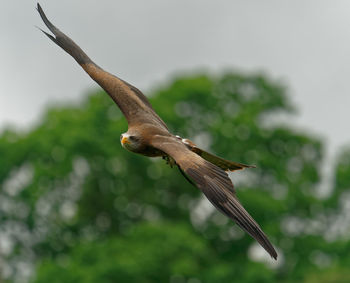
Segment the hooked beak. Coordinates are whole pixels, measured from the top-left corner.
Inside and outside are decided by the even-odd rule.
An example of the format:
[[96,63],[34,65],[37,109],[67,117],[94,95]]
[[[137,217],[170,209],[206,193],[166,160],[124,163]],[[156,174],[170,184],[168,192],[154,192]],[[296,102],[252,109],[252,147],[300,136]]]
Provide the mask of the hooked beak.
[[123,137],[121,141],[122,144],[130,144],[130,142],[128,138],[124,136]]

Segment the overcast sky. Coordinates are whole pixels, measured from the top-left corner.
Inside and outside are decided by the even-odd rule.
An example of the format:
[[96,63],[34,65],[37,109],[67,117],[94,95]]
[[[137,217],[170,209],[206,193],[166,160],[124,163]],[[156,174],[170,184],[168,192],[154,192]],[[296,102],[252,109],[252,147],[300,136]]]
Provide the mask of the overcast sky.
[[[270,0],[263,1],[201,0],[131,0],[127,1],[109,0],[68,0],[52,1],[42,0],[41,4],[49,19],[78,43],[98,65],[137,86],[147,94],[155,85],[166,80],[176,72],[203,69],[218,71],[230,68],[246,72],[263,71],[274,79],[281,80],[287,85],[293,102],[299,108],[299,114],[292,123],[326,138],[332,153],[338,147],[350,142],[349,126],[350,120],[350,79],[350,1],[296,0],[292,1]],[[0,129],[9,124],[25,127],[38,121],[46,105],[66,101],[79,101],[86,91],[97,86],[70,57],[41,34],[34,26],[45,27],[35,9],[36,1],[2,1],[0,12]]]

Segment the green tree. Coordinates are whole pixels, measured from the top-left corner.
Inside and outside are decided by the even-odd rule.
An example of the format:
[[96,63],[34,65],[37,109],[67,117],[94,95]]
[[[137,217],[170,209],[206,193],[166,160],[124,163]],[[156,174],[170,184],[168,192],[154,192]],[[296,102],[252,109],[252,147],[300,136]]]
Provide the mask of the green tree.
[[295,130],[274,120],[275,114],[286,113],[292,118],[293,109],[288,100],[284,87],[260,75],[242,75],[235,73],[227,73],[220,76],[196,75],[174,79],[172,83],[154,92],[151,96],[152,105],[174,133],[191,139],[220,156],[240,162],[256,164],[258,168],[230,174],[234,181],[238,181],[237,194],[246,208],[263,228],[278,249],[280,261],[271,268],[271,261],[259,259],[259,249],[251,238],[243,233],[228,219],[211,209],[198,190],[190,185],[177,170],[172,170],[160,160],[144,158],[121,149],[119,135],[127,130],[127,125],[119,110],[104,92],[91,93],[80,105],[52,107],[44,116],[39,124],[26,133],[17,133],[10,130],[4,131],[0,137],[0,182],[2,186],[0,193],[0,236],[7,249],[2,254],[7,276],[14,277],[38,263],[37,275],[32,278],[34,282],[146,282],[199,282],[279,282],[284,281],[299,282],[309,276],[310,283],[320,270],[344,270],[349,260],[349,242],[335,225],[331,236],[329,232],[329,224],[345,211],[341,203],[349,186],[350,154],[342,154],[337,169],[333,193],[328,199],[319,199],[317,195],[323,151],[322,142],[308,133]]

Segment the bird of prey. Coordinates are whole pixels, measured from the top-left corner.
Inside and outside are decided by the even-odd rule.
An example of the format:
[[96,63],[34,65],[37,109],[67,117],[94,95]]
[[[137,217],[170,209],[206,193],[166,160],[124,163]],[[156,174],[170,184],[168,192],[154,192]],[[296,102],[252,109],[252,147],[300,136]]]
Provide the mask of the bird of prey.
[[140,90],[128,83],[104,70],[93,62],[82,50],[79,46],[50,22],[39,4],[37,4],[37,9],[43,21],[53,35],[41,30],[55,43],[72,56],[88,75],[102,87],[120,108],[128,123],[128,131],[120,136],[122,146],[129,151],[150,157],[163,157],[171,166],[176,165],[184,176],[194,185],[201,190],[211,203],[222,213],[230,218],[245,231],[259,242],[262,247],[276,260],[277,254],[274,248],[260,227],[243,207],[237,198],[232,182],[225,171],[232,171],[252,167],[252,166],[226,160],[209,153],[199,148],[192,142],[170,133],[167,126],[154,110],[150,103]]

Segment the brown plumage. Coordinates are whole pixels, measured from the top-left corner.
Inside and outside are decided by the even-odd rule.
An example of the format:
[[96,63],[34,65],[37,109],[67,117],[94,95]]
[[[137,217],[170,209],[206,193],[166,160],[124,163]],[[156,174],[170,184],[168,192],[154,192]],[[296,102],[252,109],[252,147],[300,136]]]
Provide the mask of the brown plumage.
[[273,258],[277,259],[277,253],[260,227],[243,207],[238,200],[232,183],[225,171],[231,171],[255,167],[226,160],[209,153],[199,148],[189,140],[181,138],[170,133],[166,125],[156,113],[147,99],[140,90],[117,77],[105,71],[94,63],[73,41],[53,25],[47,18],[39,4],[37,8],[42,19],[53,35],[43,32],[54,42],[74,58],[89,75],[96,82],[104,89],[120,108],[128,122],[128,131],[121,135],[121,142],[123,147],[133,152],[147,156],[154,157],[159,156],[167,159],[170,165],[177,165],[180,170],[189,181],[200,189],[209,200],[218,210],[232,219],[244,230],[257,240],[261,245]]

